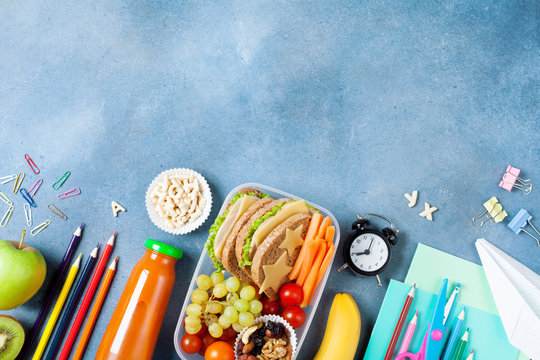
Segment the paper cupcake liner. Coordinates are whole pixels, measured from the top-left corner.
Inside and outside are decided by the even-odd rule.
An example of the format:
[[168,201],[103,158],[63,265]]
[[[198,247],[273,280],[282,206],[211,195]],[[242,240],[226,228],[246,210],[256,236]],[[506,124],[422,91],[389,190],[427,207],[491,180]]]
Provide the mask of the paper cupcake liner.
[[[210,188],[205,178],[197,172],[193,170],[185,168],[174,168],[162,172],[152,181],[147,190],[145,200],[148,214],[152,222],[159,228],[169,233],[177,235],[181,235],[189,233],[201,226],[208,217],[210,213],[212,205],[212,196]],[[167,176],[190,176],[190,175],[196,178],[199,183],[200,190],[205,200],[205,205],[201,215],[192,222],[185,224],[180,227],[172,227],[155,209],[155,204],[153,203],[151,195],[153,191],[162,180]]]
[[[276,323],[280,323],[284,325],[289,334],[289,343],[291,344],[293,353],[291,359],[295,359],[297,355],[297,339],[295,331],[292,327],[285,319],[280,316],[276,315],[264,315],[256,318],[252,326],[261,323],[265,323],[269,320]],[[242,336],[249,327],[245,327],[238,335],[236,339],[234,348],[235,350],[235,359],[238,360],[239,356],[242,355],[242,349],[244,345],[242,342]]]

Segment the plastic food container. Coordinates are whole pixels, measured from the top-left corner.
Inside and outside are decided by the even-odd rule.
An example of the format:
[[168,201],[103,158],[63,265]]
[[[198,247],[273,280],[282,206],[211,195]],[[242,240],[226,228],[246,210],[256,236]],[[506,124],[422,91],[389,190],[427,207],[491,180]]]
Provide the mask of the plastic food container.
[[[181,339],[185,334],[183,326],[183,320],[186,315],[186,307],[189,305],[192,291],[197,288],[196,279],[199,275],[204,274],[209,275],[215,270],[212,261],[206,252],[206,249],[203,249],[188,290],[186,294],[184,302],[178,321],[173,340],[176,351],[180,358],[186,360],[201,360],[205,358],[198,354],[189,354],[183,351],[180,344]],[[255,188],[263,192],[268,193],[271,197],[276,198],[286,197],[301,200],[305,200],[307,204],[315,208],[320,211],[321,215],[327,216],[332,220],[332,224],[336,230],[334,240],[334,245],[337,250],[340,238],[340,231],[338,223],[332,213],[320,206],[294,195],[266,186],[256,183],[246,183],[236,187],[228,194],[221,207],[219,214],[222,214],[231,197],[241,189],[246,187]],[[311,302],[304,310],[306,314],[306,320],[302,327],[295,329],[298,342],[295,357],[300,353],[302,346],[307,334],[311,323],[315,316],[316,311],[334,261],[336,251],[324,276],[315,291]],[[230,276],[226,271],[225,277]]]

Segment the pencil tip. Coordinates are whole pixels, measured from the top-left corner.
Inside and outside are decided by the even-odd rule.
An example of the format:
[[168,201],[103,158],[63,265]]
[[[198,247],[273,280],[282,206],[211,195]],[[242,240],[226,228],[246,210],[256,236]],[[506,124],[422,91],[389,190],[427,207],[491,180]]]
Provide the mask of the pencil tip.
[[79,226],[80,229],[83,229],[84,227],[84,223],[82,222]]
[[116,232],[117,234],[116,230],[113,234],[113,236],[116,236]]

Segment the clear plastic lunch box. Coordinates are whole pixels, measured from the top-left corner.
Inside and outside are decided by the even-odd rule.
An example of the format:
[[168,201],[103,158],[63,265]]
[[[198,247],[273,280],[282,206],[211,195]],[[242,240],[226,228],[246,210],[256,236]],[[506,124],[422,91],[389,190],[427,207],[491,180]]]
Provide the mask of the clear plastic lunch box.
[[[185,333],[183,326],[183,320],[185,316],[186,307],[191,303],[191,292],[197,288],[196,279],[199,275],[204,274],[209,275],[215,270],[212,261],[204,249],[201,255],[194,273],[180,313],[173,339],[176,351],[180,358],[186,360],[202,360],[204,357],[198,354],[189,354],[183,351],[180,344],[181,339]],[[299,328],[295,329],[296,334],[298,341],[295,357],[300,353],[300,350],[308,332],[311,323],[315,315],[318,305],[326,284],[335,256],[336,251],[324,276],[315,291],[311,303],[304,309],[306,316],[306,322]],[[246,183],[236,187],[228,194],[221,207],[219,214],[222,214],[231,197],[237,193],[240,189],[249,187],[257,189],[268,194],[274,198],[286,197],[300,200],[304,199],[282,191],[257,183]],[[332,224],[335,228],[334,247],[338,248],[340,237],[340,231],[339,226],[333,214],[324,208],[318,205],[305,200],[307,204],[315,208],[320,211],[321,215],[327,216],[332,220]],[[231,275],[226,273],[225,278]]]

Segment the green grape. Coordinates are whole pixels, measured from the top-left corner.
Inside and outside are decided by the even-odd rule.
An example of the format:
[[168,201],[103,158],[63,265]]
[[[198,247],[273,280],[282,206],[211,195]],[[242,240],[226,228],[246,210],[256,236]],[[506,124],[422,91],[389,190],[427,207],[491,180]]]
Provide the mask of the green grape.
[[250,307],[250,305],[246,300],[240,299],[234,302],[234,308],[239,312],[243,312],[247,311]]
[[199,324],[195,326],[190,326],[186,325],[185,328],[185,329],[187,333],[192,335],[196,334],[201,330],[202,326],[202,324]]
[[261,316],[261,313],[252,313],[254,318],[256,319]]
[[208,296],[209,297],[207,292],[201,289],[197,289],[193,291],[191,295],[191,301],[196,304],[202,304],[208,300]]
[[250,312],[254,314],[259,313],[261,312],[263,308],[263,304],[258,300],[255,299],[249,302],[249,306]]
[[240,332],[244,329],[244,326],[241,325],[237,322],[233,323],[232,326],[233,330],[234,330],[239,333]]
[[213,295],[218,298],[221,298],[226,296],[227,294],[227,289],[225,285],[226,284],[220,283],[216,285],[215,286],[213,290]]
[[221,315],[218,320],[218,323],[225,329],[231,326],[231,322],[225,315]]
[[223,282],[224,280],[224,274],[221,272],[214,272],[210,277],[211,281],[214,286]]
[[233,293],[237,292],[240,286],[240,281],[235,277],[231,277],[226,280],[225,284],[229,292]]
[[186,311],[187,314],[194,317],[200,317],[201,314],[203,310],[202,306],[198,304],[191,304],[187,306]]
[[223,329],[219,323],[213,323],[215,324],[211,324],[208,328],[208,331],[212,337],[217,338],[221,337],[223,333]]
[[253,299],[255,297],[256,293],[255,288],[252,286],[245,286],[240,292],[240,298],[245,299],[243,300],[249,301]]
[[224,316],[232,323],[237,321],[238,319],[238,313],[234,307],[233,306],[229,306],[227,307],[226,307],[223,313],[223,317]]
[[212,282],[209,276],[207,275],[199,275],[196,280],[196,282],[199,288],[205,291],[207,291],[212,286]]
[[229,293],[226,298],[227,302],[232,305],[233,304],[240,298],[238,294],[239,293]]
[[194,327],[201,324],[201,322],[200,318],[193,316],[188,315],[185,319],[185,322],[186,326]]
[[239,290],[240,290],[248,286],[250,286],[250,284],[244,281],[240,281],[240,285]]
[[209,327],[210,325],[218,322],[218,318],[217,316],[213,314],[210,314],[206,316],[204,320],[206,326]]
[[222,310],[222,305],[219,303],[215,302],[211,302],[206,305],[206,311],[209,313],[213,314],[217,314],[221,312]]
[[241,325],[246,326],[251,326],[254,322],[254,317],[251,313],[247,312],[241,312],[238,317],[238,321]]

